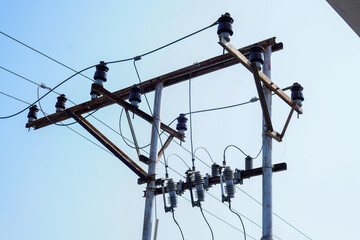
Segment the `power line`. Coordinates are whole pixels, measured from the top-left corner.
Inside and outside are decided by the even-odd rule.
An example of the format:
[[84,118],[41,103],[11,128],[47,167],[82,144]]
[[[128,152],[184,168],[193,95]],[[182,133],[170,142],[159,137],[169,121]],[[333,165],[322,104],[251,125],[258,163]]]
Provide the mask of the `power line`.
[[204,214],[203,211],[200,201],[199,203],[199,207],[202,215],[210,230],[212,236],[212,240],[214,240],[214,236],[213,231],[211,227]]
[[180,231],[182,238],[184,240],[184,237],[183,232],[179,224],[176,220],[174,215],[174,211],[172,208],[172,212],[171,210],[172,214],[172,216],[174,221],[178,227]]
[[25,101],[15,97],[11,95],[7,94],[3,92],[0,92],[0,94],[2,94],[6,96],[14,99],[23,103],[30,105],[31,104]]
[[[13,40],[30,49],[47,58],[51,60],[68,69],[74,72],[79,72],[74,69],[55,59],[36,49],[13,37],[1,31],[0,32],[0,33],[9,38]],[[94,80],[85,75],[84,75],[80,73],[80,75],[90,80],[90,81],[94,81]]]
[[241,222],[243,228],[244,234],[244,240],[246,240],[246,233],[244,224],[242,219],[240,215],[233,210],[232,211],[231,205],[231,201],[230,198],[228,202],[229,204],[229,210],[233,213],[238,216]]

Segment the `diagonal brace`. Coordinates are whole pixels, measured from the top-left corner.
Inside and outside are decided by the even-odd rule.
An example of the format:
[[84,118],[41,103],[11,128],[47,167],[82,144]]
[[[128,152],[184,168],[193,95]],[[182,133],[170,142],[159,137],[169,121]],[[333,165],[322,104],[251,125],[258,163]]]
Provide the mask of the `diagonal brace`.
[[273,127],[272,125],[271,118],[267,105],[264,93],[262,88],[260,79],[259,74],[259,72],[255,63],[252,63],[251,66],[254,77],[255,83],[257,90],[264,118],[266,124],[267,130],[272,131],[273,131]]
[[81,115],[79,116],[67,109],[65,111],[84,128],[92,135],[110,151],[120,160],[136,174],[142,179],[146,180],[147,178],[148,180],[147,173],[139,166],[123,152],[114,144],[108,139],[98,130],[84,118]]
[[[92,89],[93,89],[104,96],[128,110],[132,112],[150,123],[154,122],[153,121],[153,117],[139,109],[130,104],[121,98],[110,92],[101,86],[96,84],[92,84]],[[181,134],[175,130],[168,126],[162,123],[161,122],[160,127],[160,128],[170,134],[182,141],[184,141],[184,134]]]

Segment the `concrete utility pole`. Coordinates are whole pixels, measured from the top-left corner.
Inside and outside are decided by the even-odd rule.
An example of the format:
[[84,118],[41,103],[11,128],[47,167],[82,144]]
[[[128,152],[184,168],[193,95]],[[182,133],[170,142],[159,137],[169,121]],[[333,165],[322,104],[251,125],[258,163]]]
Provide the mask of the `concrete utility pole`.
[[[154,119],[152,126],[151,140],[150,151],[150,155],[149,157],[150,161],[148,169],[148,176],[156,175],[156,168],[157,160],[158,152],[157,154],[159,136],[160,122],[160,117],[161,105],[162,97],[163,83],[158,83],[155,88],[155,94],[153,115]],[[147,182],[145,207],[143,229],[143,233],[142,240],[151,240],[152,226],[152,221],[154,202],[154,196],[155,198],[154,190],[156,186],[155,183],[155,176],[153,181]]]
[[[266,134],[267,128],[265,119],[263,117],[263,135],[262,133],[263,141],[263,151],[262,156],[263,166],[263,183],[262,204],[263,222],[262,220],[263,234],[261,240],[272,240],[273,233],[272,230],[272,172],[273,168],[272,163],[272,138]],[[271,80],[271,47],[266,47],[264,56],[263,73]],[[267,106],[268,111],[271,118],[272,93],[271,90],[267,87],[263,85],[264,94]]]

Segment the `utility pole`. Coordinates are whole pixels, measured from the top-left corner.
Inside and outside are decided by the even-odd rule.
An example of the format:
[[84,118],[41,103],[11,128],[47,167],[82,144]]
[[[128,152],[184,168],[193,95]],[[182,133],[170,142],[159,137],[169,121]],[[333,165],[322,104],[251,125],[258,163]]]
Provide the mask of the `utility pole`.
[[[263,116],[263,126],[262,141],[263,145],[262,160],[263,175],[262,198],[262,208],[263,220],[262,218],[263,234],[261,240],[272,240],[272,183],[272,172],[273,168],[272,163],[272,138],[265,133],[268,129],[265,118]],[[264,56],[263,73],[271,80],[271,47],[266,47],[265,50]],[[271,90],[263,84],[263,90],[268,112],[271,119],[272,94]]]
[[[144,214],[143,233],[142,240],[151,240],[152,226],[153,209],[154,203],[154,196],[155,198],[154,190],[156,186],[155,181],[156,168],[158,152],[158,146],[160,123],[160,117],[161,105],[162,97],[163,83],[158,83],[155,88],[155,94],[153,116],[154,120],[152,126],[151,140],[150,151],[150,155],[149,157],[150,161],[148,169],[148,175],[152,180],[147,183],[146,194],[145,209]],[[155,176],[152,178],[150,177]]]

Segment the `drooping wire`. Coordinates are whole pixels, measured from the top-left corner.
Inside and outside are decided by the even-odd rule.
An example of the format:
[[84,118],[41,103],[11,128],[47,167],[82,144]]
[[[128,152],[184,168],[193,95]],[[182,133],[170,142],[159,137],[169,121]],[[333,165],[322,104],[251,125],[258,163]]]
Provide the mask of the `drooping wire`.
[[240,215],[234,211],[232,210],[231,205],[231,201],[230,198],[228,202],[229,206],[229,210],[233,213],[238,216],[241,222],[243,229],[244,236],[244,240],[246,240],[246,232],[244,224],[242,219]]
[[187,169],[191,169],[189,165],[187,164],[183,158],[182,158],[177,154],[170,154],[167,158],[167,162],[169,162],[169,158],[172,156],[176,156],[180,159],[181,159],[184,164],[189,168]]
[[[125,108],[122,108],[119,119],[119,131],[122,138],[126,145],[131,148],[136,149],[136,147],[130,144],[129,143],[124,136],[124,134],[122,132],[121,122],[122,116],[124,109]],[[139,149],[148,148],[146,147],[150,146],[151,143],[148,144],[144,146],[140,147],[139,148]]]
[[180,231],[182,238],[184,240],[184,237],[183,232],[179,224],[175,218],[174,214],[174,210],[172,208],[172,210],[171,213],[172,211],[172,216],[174,221],[178,227]]
[[[203,211],[204,211],[217,219],[221,221],[227,225],[242,233],[243,233],[243,231],[232,224],[228,222],[221,218],[209,211],[204,208],[203,207]],[[189,202],[191,202],[191,200],[186,198],[187,197],[182,196],[180,196],[184,199]],[[248,234],[247,235],[248,237],[254,240],[258,240],[257,239]]]
[[34,102],[29,106],[18,112],[7,116],[1,117],[0,118],[1,119],[5,119],[10,118],[16,116],[25,111],[33,105],[37,103],[38,101],[43,99],[45,97],[50,93],[52,92],[57,88],[63,84],[68,81],[75,76],[87,70],[96,66],[97,65],[92,65],[72,75],[61,82],[53,88],[46,93],[44,95]]
[[141,57],[142,57],[150,54],[160,50],[174,44],[187,38],[203,31],[214,26],[219,22],[217,21],[212,24],[199,30],[187,35],[172,42],[162,46],[158,48],[148,52],[141,55],[138,56]]
[[[79,72],[74,69],[62,63],[55,59],[32,47],[22,42],[7,34],[1,31],[0,32],[1,34],[13,40],[30,49],[34,51],[51,60],[68,69],[76,73]],[[90,81],[94,81],[94,80],[83,74],[79,73],[79,75],[80,75],[90,80]]]
[[[55,89],[69,80],[75,76],[79,74],[93,81],[95,81],[86,76],[81,74],[83,72],[91,68],[96,66],[97,65],[93,65],[84,69],[80,71],[77,71],[65,65],[43,53],[39,51],[20,41],[1,31],[0,32],[0,33],[9,38],[23,45],[36,52],[69,69],[75,72],[76,73],[72,75],[57,85],[47,93],[40,98],[40,100],[46,96]],[[199,30],[179,39],[172,42],[156,49],[140,55],[135,57],[124,59],[106,62],[104,63],[109,64],[118,63],[133,60],[135,61],[141,59],[141,57],[145,56],[160,50],[169,46],[184,39],[194,35],[211,27],[217,24],[217,20],[216,22],[210,25],[209,26]],[[1,119],[5,119],[13,117],[23,112],[33,105],[37,103],[37,101],[36,101],[28,107],[16,113],[7,116],[1,117],[0,118]]]
[[213,231],[211,227],[204,214],[203,211],[200,201],[199,203],[199,207],[202,215],[210,230],[212,236],[212,240],[214,240],[214,236]]
[[208,155],[212,162],[215,163],[209,152],[206,148],[202,147],[199,147],[194,150],[194,155],[195,155],[197,150],[199,149],[203,149]]

